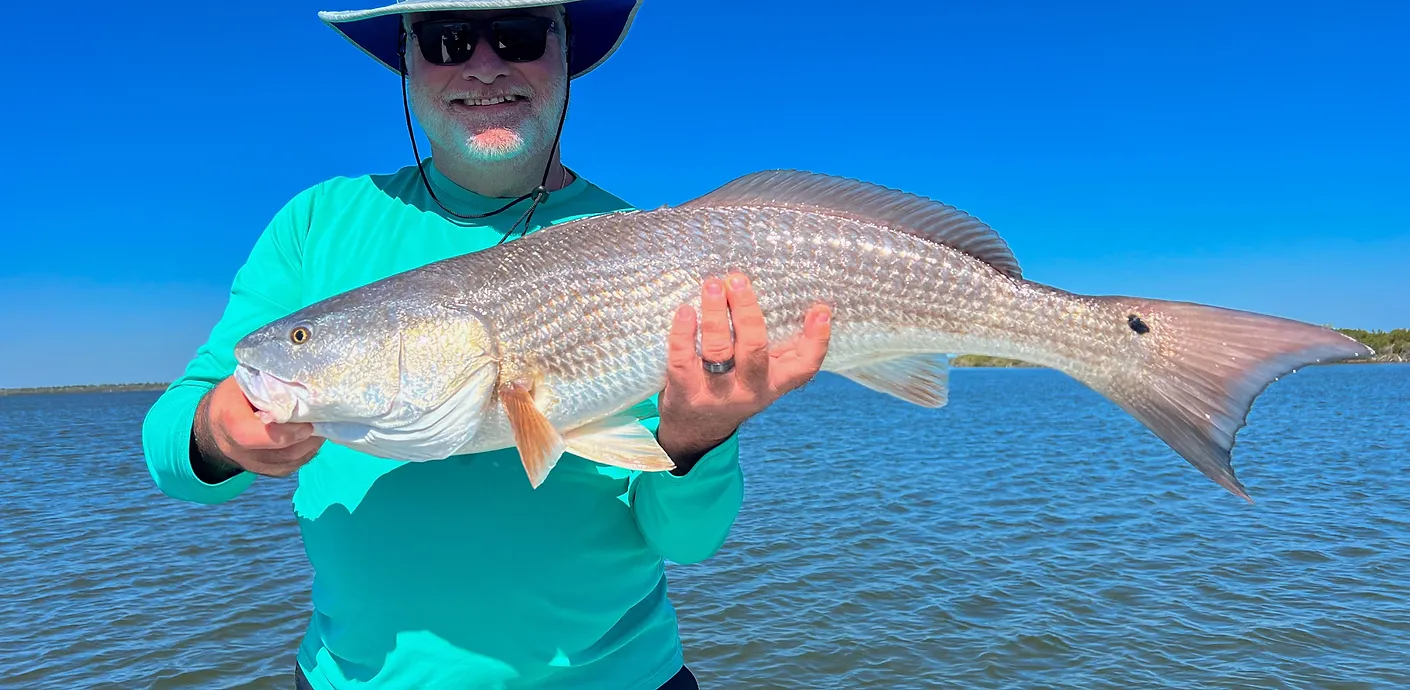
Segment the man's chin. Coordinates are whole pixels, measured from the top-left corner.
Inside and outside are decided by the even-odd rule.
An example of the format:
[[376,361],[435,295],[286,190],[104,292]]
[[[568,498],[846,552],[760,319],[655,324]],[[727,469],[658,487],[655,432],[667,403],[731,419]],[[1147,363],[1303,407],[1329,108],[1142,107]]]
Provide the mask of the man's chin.
[[465,141],[466,152],[473,158],[485,162],[503,161],[517,157],[524,153],[526,149],[526,143],[524,139],[519,133],[509,129],[497,128],[486,130],[468,136]]

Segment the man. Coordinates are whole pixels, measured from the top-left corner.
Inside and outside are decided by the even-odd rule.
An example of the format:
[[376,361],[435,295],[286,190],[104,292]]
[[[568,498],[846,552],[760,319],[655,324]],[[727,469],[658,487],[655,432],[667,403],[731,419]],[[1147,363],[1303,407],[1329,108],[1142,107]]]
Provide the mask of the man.
[[170,497],[202,503],[231,501],[258,476],[298,476],[292,504],[314,573],[311,617],[296,659],[298,688],[692,688],[667,590],[663,561],[695,563],[713,554],[727,537],[743,498],[735,432],[740,424],[818,372],[830,333],[824,309],[814,309],[797,343],[769,351],[762,316],[743,276],[709,277],[702,287],[700,316],[684,305],[669,334],[669,381],[660,396],[639,406],[640,416],[678,466],[669,473],[635,473],[565,455],[544,485],[531,489],[514,449],[416,464],[378,459],[314,438],[307,424],[262,424],[232,378],[234,341],[261,325],[322,298],[443,258],[494,246],[545,225],[630,207],[561,165],[557,147],[571,80],[600,65],[621,45],[640,0],[582,0],[551,6],[501,0],[417,2],[320,16],[363,51],[404,76],[403,95],[431,141],[431,157],[391,174],[329,180],[301,192],[277,213],[234,278],[228,307],[193,361],[151,409],[142,429],[147,465],[158,487]]

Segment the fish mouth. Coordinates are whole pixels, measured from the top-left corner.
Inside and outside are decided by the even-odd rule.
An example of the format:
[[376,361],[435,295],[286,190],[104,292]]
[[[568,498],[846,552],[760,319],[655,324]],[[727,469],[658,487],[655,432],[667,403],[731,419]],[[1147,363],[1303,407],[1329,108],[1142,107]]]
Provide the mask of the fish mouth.
[[244,364],[239,364],[234,375],[237,383],[253,407],[256,415],[266,424],[289,422],[301,413],[307,413],[309,406],[309,390],[304,385],[277,377],[257,368]]

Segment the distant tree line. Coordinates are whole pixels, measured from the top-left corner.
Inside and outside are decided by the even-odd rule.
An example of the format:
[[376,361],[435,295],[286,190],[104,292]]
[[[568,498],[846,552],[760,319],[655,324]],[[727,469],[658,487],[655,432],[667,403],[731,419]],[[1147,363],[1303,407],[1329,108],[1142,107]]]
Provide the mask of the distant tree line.
[[140,391],[160,391],[165,389],[169,384],[154,382],[146,383],[110,384],[97,384],[18,388],[0,388],[0,396],[5,396],[35,394],[93,393],[129,392]]
[[1033,367],[1038,366],[1023,361],[983,355],[964,354],[951,358],[951,365],[955,367]]
[[[1338,332],[1353,338],[1375,350],[1376,355],[1373,361],[1410,361],[1410,329],[1396,329],[1389,331],[1369,331],[1361,329],[1333,328]],[[1030,367],[1034,365],[1016,360],[979,355],[962,355],[952,359],[952,365],[958,367]]]
[[1390,331],[1369,331],[1360,329],[1336,328],[1338,332],[1353,338],[1375,350],[1377,355],[1382,357],[1391,356],[1405,356],[1410,355],[1410,329],[1394,329]]

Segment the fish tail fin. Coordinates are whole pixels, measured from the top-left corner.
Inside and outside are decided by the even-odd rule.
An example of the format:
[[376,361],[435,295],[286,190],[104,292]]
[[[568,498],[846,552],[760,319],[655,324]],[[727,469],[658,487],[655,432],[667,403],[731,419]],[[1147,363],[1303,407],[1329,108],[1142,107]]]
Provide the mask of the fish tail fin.
[[[1232,468],[1231,455],[1236,433],[1244,426],[1254,400],[1275,380],[1304,366],[1372,356],[1375,352],[1360,342],[1331,329],[1282,318],[1192,303],[1115,297],[1093,298],[1117,306],[1128,328],[1129,341],[1118,357],[1129,353],[1140,360],[1136,366],[1118,367],[1116,372],[1084,383],[1118,404],[1207,477],[1238,496],[1253,502]],[[1108,365],[1097,364],[1092,370],[1099,372]]]

